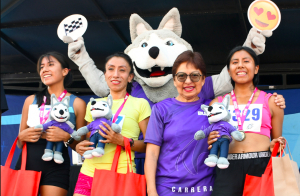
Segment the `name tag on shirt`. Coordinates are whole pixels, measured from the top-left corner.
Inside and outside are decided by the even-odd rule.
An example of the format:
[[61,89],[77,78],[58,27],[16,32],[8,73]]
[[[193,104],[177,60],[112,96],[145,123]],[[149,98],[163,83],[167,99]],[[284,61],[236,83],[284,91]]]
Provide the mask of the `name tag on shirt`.
[[[122,131],[123,124],[125,119],[125,115],[120,115],[119,113],[119,117],[118,115],[117,119],[115,123],[119,125],[121,128]],[[112,121],[114,117],[114,113],[111,119],[111,121]]]
[[[262,120],[262,112],[263,104],[251,104],[247,112],[247,113],[243,126],[243,130],[246,131],[256,132],[260,132],[261,128]],[[229,123],[238,129],[238,125],[237,120],[235,113],[235,110],[233,105],[229,105],[229,109],[228,109],[231,114],[231,118]],[[241,114],[244,109],[246,105],[238,105]]]

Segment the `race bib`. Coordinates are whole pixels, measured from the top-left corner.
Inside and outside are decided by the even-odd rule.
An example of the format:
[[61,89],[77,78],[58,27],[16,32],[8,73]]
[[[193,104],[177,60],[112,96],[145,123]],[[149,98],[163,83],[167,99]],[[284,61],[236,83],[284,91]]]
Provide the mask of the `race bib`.
[[[115,123],[119,125],[121,128],[122,131],[122,127],[125,119],[125,115],[120,115],[119,113],[119,117],[118,115],[117,119]],[[114,113],[111,119],[112,122],[113,119],[115,114]]]
[[[260,132],[261,128],[262,120],[262,112],[263,104],[251,104],[247,112],[243,126],[243,131]],[[229,123],[233,126],[238,129],[238,125],[237,120],[235,113],[235,110],[233,105],[229,105],[229,109],[228,109],[231,114],[231,118]],[[241,113],[243,113],[242,112],[246,106],[247,105],[240,105],[238,106]]]

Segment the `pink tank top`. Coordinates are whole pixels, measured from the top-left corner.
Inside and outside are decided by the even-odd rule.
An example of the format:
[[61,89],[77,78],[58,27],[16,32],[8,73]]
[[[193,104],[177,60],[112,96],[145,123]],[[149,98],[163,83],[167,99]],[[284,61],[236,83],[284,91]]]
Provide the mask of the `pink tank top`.
[[[256,101],[250,105],[244,122],[243,129],[246,133],[254,133],[264,135],[270,138],[270,133],[272,128],[271,123],[271,115],[268,103],[269,98],[273,95],[272,94],[264,92],[265,91],[260,91],[260,93]],[[233,105],[229,105],[229,111],[232,115],[231,119],[229,123],[238,128],[236,118]],[[239,108],[242,112],[245,107],[246,103],[245,105],[239,105]],[[223,98],[222,97],[218,97],[218,102],[222,102]]]

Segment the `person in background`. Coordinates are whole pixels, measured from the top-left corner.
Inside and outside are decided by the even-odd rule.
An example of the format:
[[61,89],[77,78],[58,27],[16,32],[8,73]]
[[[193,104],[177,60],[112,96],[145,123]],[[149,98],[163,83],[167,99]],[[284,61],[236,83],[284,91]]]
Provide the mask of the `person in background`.
[[[42,121],[46,122],[47,118],[46,116],[47,112],[46,108],[50,108],[50,95],[55,93],[56,97],[70,96],[70,121],[75,129],[86,125],[86,121],[84,119],[86,105],[83,100],[68,92],[64,89],[72,82],[72,77],[69,68],[68,59],[62,54],[55,52],[50,52],[40,56],[37,65],[37,69],[42,81],[47,87],[43,90],[26,98],[23,108],[18,139],[18,147],[22,149],[23,144],[27,142],[27,159],[26,170],[42,171],[42,174],[40,184],[40,196],[63,196],[67,195],[69,184],[69,178],[70,160],[68,154],[68,147],[63,147],[63,155],[64,161],[62,164],[58,164],[53,161],[43,161],[42,158],[46,144],[46,140],[53,142],[65,141],[74,150],[76,143],[70,134],[55,126],[50,127],[44,132],[39,129],[34,128],[36,125],[41,124],[40,114],[44,111],[44,115]],[[15,168],[20,169],[21,154]],[[40,105],[45,104],[44,110]]]

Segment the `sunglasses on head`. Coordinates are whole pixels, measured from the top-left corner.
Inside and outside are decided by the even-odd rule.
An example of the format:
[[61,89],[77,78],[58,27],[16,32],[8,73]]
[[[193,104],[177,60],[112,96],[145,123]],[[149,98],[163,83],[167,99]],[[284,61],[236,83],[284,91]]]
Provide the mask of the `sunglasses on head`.
[[181,82],[185,82],[188,76],[189,76],[191,81],[194,82],[198,82],[200,79],[202,75],[197,71],[195,71],[190,74],[189,75],[183,72],[179,72],[176,74],[174,75],[176,76],[178,81]]

